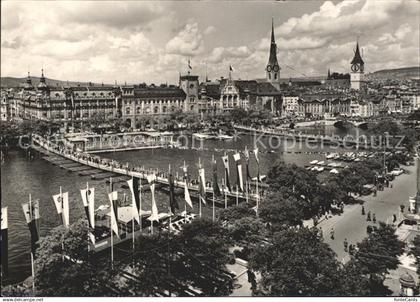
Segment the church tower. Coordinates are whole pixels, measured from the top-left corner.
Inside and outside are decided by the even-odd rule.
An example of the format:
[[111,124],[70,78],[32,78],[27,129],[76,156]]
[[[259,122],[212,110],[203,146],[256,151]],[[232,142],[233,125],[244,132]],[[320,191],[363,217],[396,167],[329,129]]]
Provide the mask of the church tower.
[[361,90],[364,86],[364,62],[360,54],[358,42],[357,41],[354,57],[351,62],[351,88],[357,90]]
[[274,25],[272,20],[271,44],[270,47],[270,51],[268,63],[266,67],[266,77],[267,81],[271,83],[272,85],[278,89],[280,88],[280,67],[278,63],[277,56],[277,47],[275,42],[274,31]]

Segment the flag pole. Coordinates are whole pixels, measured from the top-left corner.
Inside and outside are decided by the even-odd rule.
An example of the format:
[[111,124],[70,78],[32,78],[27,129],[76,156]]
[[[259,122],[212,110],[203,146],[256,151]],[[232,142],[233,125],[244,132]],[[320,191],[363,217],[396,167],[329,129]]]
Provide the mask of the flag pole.
[[141,195],[142,189],[141,178],[139,178],[139,205],[140,221],[140,233],[142,233],[142,212],[141,214],[142,210],[141,210],[142,208],[142,193]]
[[[89,254],[90,248],[90,238],[89,234],[90,224],[90,219],[88,215],[88,220],[87,235],[88,248],[87,250]],[[86,201],[88,204],[88,212],[90,216],[89,209],[89,201],[87,197],[88,196],[89,186],[88,182],[86,182]]]
[[[201,187],[200,189],[201,177],[199,172],[199,186],[198,190],[199,208],[199,218],[203,217],[202,216],[202,208],[201,201],[202,203],[201,198],[202,198],[201,193]],[[199,156],[199,169],[201,169],[201,160]],[[204,187],[204,184],[201,184],[202,187],[203,185]]]
[[225,182],[224,178],[222,178],[222,184],[224,196],[225,205],[225,209],[227,209],[227,197],[226,193]]
[[[215,189],[216,183],[213,183],[213,188],[212,205],[212,219],[214,223],[215,220]],[[215,165],[214,159],[214,155],[212,155],[212,164]],[[213,175],[213,181],[215,180]],[[214,170],[213,173],[215,173]],[[215,169],[214,167],[213,170]],[[216,172],[217,174],[217,169]]]
[[111,202],[111,216],[109,222],[111,237],[111,268],[114,269],[114,262],[113,264],[114,259],[113,242],[113,238],[112,221],[112,212],[113,214],[113,211],[115,216],[114,203],[112,191],[113,186],[112,181],[112,177],[110,177],[110,184]]
[[[134,256],[135,243],[135,239],[134,226],[135,228],[134,219],[134,211],[132,214],[132,244],[133,254]],[[132,207],[134,208],[135,199],[133,199],[132,202]],[[134,187],[134,178],[132,175],[133,187]],[[134,192],[134,188],[133,189]]]
[[236,206],[240,205],[239,204],[239,196],[238,185],[236,185]]
[[[34,259],[33,249],[31,246],[31,254],[30,252],[31,260],[31,274],[33,279],[32,282],[32,287],[34,295],[35,295],[35,276]],[[29,209],[30,221],[31,223],[33,219],[32,214],[32,203],[31,194],[29,194]]]

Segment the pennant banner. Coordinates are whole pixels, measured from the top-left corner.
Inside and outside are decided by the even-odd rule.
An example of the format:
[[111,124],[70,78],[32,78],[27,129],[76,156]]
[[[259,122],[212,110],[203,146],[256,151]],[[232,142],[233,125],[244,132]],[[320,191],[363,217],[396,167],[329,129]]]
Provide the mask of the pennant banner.
[[151,215],[149,219],[149,220],[154,221],[158,221],[159,219],[158,215],[158,211],[155,199],[155,185],[156,177],[153,173],[153,175],[148,175],[147,178],[150,185],[151,194],[152,200],[152,204]]
[[189,192],[187,183],[185,183],[185,188],[184,192],[185,198],[186,203],[192,208],[193,208],[193,206],[191,198]]
[[92,216],[91,209],[92,207],[94,211],[94,188],[88,188],[86,189],[80,189],[83,203],[85,210],[85,214],[86,214],[89,225],[92,228],[94,228],[94,212],[93,213],[93,218]]
[[112,232],[114,232],[119,238],[118,221],[115,211],[114,206],[114,201],[115,194],[113,194],[116,193],[115,191],[108,194],[108,195],[110,202],[110,208],[111,224],[110,222]]
[[1,239],[0,243],[1,247],[1,270],[2,276],[6,276],[8,273],[8,209],[8,207],[1,208]]
[[31,250],[33,255],[35,255],[35,251],[37,247],[37,244],[39,240],[39,237],[38,222],[40,218],[39,205],[39,200],[34,201],[22,204],[22,208],[25,216],[26,221],[28,225],[31,236]]
[[174,178],[172,174],[169,174],[169,180],[168,178],[169,186],[169,201],[172,214],[173,213],[175,213],[175,209],[179,209],[179,206],[177,201],[176,201],[174,189],[175,189],[174,180]]
[[249,169],[249,163],[250,155],[248,150],[246,146],[245,145],[244,158],[245,156],[246,166],[246,176],[247,180],[252,180],[252,179]]
[[132,211],[133,217],[140,225],[140,220],[139,209],[140,205],[139,196],[139,182],[138,178],[134,178],[133,176],[133,178],[127,181],[129,187],[132,195]]
[[214,195],[219,196],[221,195],[221,192],[218,184],[217,169],[217,164],[216,160],[213,160],[213,191]]
[[240,155],[241,154],[237,153],[233,155],[237,168],[237,185],[242,192],[244,190],[243,183],[242,166],[240,160],[241,160]]
[[206,203],[206,199],[205,201],[206,196],[206,192],[205,187],[206,187],[205,176],[205,172],[204,168],[200,168],[199,171],[199,192],[200,202],[202,201],[205,205]]
[[63,198],[63,207],[62,211],[63,219],[63,223],[66,228],[69,228],[70,223],[69,218],[69,194],[70,193],[66,192],[62,194]]
[[232,191],[231,188],[229,178],[229,160],[227,155],[223,156],[222,158],[225,169],[225,172],[226,186],[230,193]]

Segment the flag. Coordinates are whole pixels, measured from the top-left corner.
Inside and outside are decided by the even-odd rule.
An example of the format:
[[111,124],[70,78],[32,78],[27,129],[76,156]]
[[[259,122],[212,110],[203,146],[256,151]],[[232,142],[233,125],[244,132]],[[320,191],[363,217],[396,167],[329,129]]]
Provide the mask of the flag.
[[53,195],[53,197],[57,211],[57,213],[61,216],[63,224],[67,229],[69,226],[69,201],[68,192],[67,192],[59,194]]
[[193,208],[192,200],[191,200],[189,192],[187,183],[185,183],[185,185],[184,194],[186,203],[192,208]]
[[173,213],[175,213],[175,209],[179,209],[179,207],[178,203],[175,198],[174,186],[174,178],[172,174],[169,174],[169,180],[168,178],[169,186],[169,201],[172,214]]
[[250,155],[248,150],[246,146],[245,145],[244,155],[246,163],[246,169],[247,179],[252,180],[252,178],[250,174],[249,167],[249,161]]
[[38,222],[40,218],[39,205],[39,200],[34,200],[36,201],[29,202],[22,204],[22,208],[25,216],[26,221],[30,231],[31,237],[31,246],[32,254],[35,255],[35,252],[39,238]]
[[188,69],[191,70],[192,70],[192,67],[190,63],[190,60],[188,60]]
[[[94,228],[94,188],[85,188],[87,189],[82,189],[80,190],[85,211],[90,228]],[[92,208],[93,210],[93,217],[92,214]]]
[[184,176],[184,181],[185,181],[187,182],[189,178],[188,175],[188,169],[186,165],[185,167],[185,162],[183,167],[182,167],[184,175],[183,178]]
[[233,155],[234,159],[236,163],[237,169],[237,185],[242,192],[244,190],[243,186],[243,182],[242,167],[240,160],[241,160],[240,155],[241,154],[237,153]]
[[230,193],[232,191],[230,186],[229,175],[229,160],[227,155],[223,156],[222,158],[224,165],[225,169],[225,173],[226,185]]
[[254,153],[257,164],[257,180],[260,181],[260,170],[259,163],[260,165],[259,158],[258,154],[259,152],[258,147],[256,147],[253,152]]
[[151,194],[152,200],[152,206],[151,215],[149,219],[149,220],[153,221],[157,221],[159,220],[158,215],[158,211],[155,199],[155,185],[156,177],[153,173],[153,175],[148,175],[147,178],[150,185]]
[[199,202],[201,202],[202,201],[205,205],[206,203],[206,199],[205,201],[206,196],[206,192],[205,187],[206,187],[205,176],[205,172],[204,168],[200,168],[199,171]]
[[1,207],[1,239],[0,243],[1,247],[1,270],[2,276],[6,276],[8,273],[8,209],[7,207],[3,207],[2,209]]
[[95,229],[95,204],[94,202],[95,190],[96,189],[92,188],[90,189],[91,193],[92,194],[88,195],[88,206],[90,221],[92,230],[93,229]]
[[254,155],[255,155],[255,159],[256,159],[258,166],[259,164],[259,155],[258,157],[259,150],[257,146],[253,151]]
[[232,73],[234,70],[234,69],[231,64],[229,67],[229,69]]
[[113,232],[119,237],[118,221],[117,214],[116,215],[114,206],[115,207],[114,203],[115,199],[114,200],[115,194],[113,193],[117,193],[114,191],[108,194],[108,195],[110,202],[110,212],[111,220],[110,224],[111,226],[111,231]]
[[132,195],[132,211],[133,219],[135,219],[140,225],[140,214],[139,216],[140,210],[139,191],[139,179],[133,177],[133,178],[127,181],[129,187]]
[[217,162],[214,158],[213,160],[213,191],[214,195],[219,196],[221,195],[221,192],[218,184],[217,171]]
[[69,228],[69,194],[70,193],[66,192],[62,194],[63,196],[63,218],[64,226],[67,228]]

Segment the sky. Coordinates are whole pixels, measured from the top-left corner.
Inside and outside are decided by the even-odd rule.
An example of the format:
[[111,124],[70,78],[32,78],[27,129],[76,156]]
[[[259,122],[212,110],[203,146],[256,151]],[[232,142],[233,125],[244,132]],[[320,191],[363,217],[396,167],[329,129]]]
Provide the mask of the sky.
[[179,73],[185,74],[190,59],[193,74],[198,74],[202,81],[207,73],[210,80],[228,76],[230,64],[234,67],[233,77],[244,79],[264,78],[269,54],[271,23],[273,18],[282,78],[325,75],[328,69],[339,72],[349,72],[357,38],[362,49],[366,73],[382,69],[415,66],[419,65],[419,52],[420,2],[408,0],[288,1],[215,1],[208,1],[58,1],[1,1],[1,76],[25,77],[28,71],[34,76],[40,76],[42,67],[47,78],[75,81],[86,81],[110,83],[178,83]]

